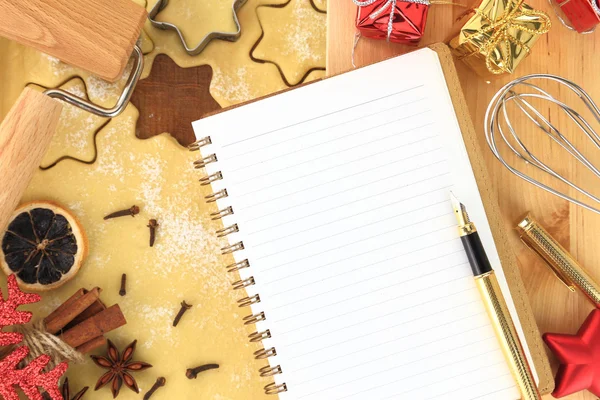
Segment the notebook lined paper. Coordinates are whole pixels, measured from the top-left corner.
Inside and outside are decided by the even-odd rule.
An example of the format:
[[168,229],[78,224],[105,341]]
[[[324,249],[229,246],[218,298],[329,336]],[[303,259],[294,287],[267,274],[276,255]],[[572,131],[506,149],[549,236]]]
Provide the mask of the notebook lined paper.
[[247,288],[248,295],[260,294],[261,302],[252,306],[252,313],[265,312],[266,320],[257,324],[258,331],[269,329],[273,338],[264,340],[264,348],[276,347],[277,356],[269,359],[271,366],[281,365],[283,373],[275,376],[276,383],[286,383],[288,390],[280,399],[515,399],[519,396],[478,293],[458,233],[448,196],[451,189],[469,207],[492,262],[502,281],[501,269],[436,53],[425,49],[194,122],[197,138],[210,135],[212,144],[201,149],[203,158],[216,153],[219,162],[206,165],[208,175],[221,171],[223,179],[212,183],[215,192],[227,188],[228,197],[217,201],[219,210],[231,206],[235,213],[222,219],[225,227],[237,224],[240,232],[228,236],[231,244],[243,240],[244,250],[234,253],[237,262],[248,258],[251,267],[240,271],[243,280],[253,275],[256,284]]

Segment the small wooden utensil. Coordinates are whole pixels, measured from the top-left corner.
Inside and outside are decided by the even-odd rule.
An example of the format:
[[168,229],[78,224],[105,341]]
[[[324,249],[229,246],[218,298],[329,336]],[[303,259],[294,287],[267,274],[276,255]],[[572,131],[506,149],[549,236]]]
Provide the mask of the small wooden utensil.
[[[133,52],[139,61],[127,85],[130,90],[123,93],[116,107],[110,110],[102,109],[116,115],[124,108],[139,77],[143,58],[135,45],[147,15],[146,10],[129,0],[0,0],[2,19],[0,26],[0,35],[49,54],[65,62],[88,71],[106,80],[115,81],[120,78]],[[0,126],[0,176],[3,182],[3,189],[0,193],[0,233],[4,231],[11,215],[49,146],[60,116],[62,105],[58,100],[26,88]],[[78,105],[77,97],[64,93],[60,97],[72,104]],[[83,105],[84,109],[94,112],[95,107]],[[59,94],[60,90],[54,90],[54,95]]]

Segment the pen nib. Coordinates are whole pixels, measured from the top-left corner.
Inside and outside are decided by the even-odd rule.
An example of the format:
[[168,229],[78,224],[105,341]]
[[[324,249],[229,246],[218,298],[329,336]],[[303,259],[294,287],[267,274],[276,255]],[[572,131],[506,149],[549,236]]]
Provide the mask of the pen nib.
[[450,196],[453,209],[459,225],[462,226],[469,224],[470,220],[467,212],[465,207],[455,196],[451,191]]

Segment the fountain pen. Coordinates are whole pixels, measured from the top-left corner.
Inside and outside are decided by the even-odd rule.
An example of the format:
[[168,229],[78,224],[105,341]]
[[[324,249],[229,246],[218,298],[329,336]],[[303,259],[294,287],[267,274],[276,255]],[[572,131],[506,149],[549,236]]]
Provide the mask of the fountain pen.
[[493,269],[486,254],[475,225],[470,220],[464,205],[458,201],[454,194],[450,192],[452,205],[458,224],[458,231],[473,273],[476,285],[479,291],[488,315],[491,321],[501,348],[514,378],[521,395],[521,400],[542,400],[536,385],[529,365],[509,311],[503,296]]

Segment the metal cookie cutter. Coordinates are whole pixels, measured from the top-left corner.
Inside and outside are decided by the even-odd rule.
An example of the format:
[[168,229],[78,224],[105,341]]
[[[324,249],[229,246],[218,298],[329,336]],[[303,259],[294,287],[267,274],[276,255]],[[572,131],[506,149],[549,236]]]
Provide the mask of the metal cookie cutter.
[[134,65],[132,71],[120,96],[114,107],[110,108],[106,108],[95,104],[85,99],[72,94],[62,89],[47,89],[44,94],[57,99],[62,100],[74,106],[99,116],[108,118],[112,118],[117,116],[123,112],[127,105],[143,70],[144,62],[144,58],[141,49],[137,43],[133,49],[132,57],[134,58]]
[[168,5],[169,0],[158,0],[155,5],[149,13],[148,18],[152,25],[159,29],[176,31],[183,46],[189,55],[197,55],[202,52],[209,43],[214,39],[226,40],[233,42],[237,41],[241,35],[241,26],[237,14],[240,8],[245,4],[247,0],[233,0],[232,10],[233,12],[233,17],[236,27],[236,32],[220,32],[216,31],[208,33],[200,42],[196,47],[192,48],[188,46],[183,34],[177,26],[171,23],[158,21],[155,19],[160,12]]

